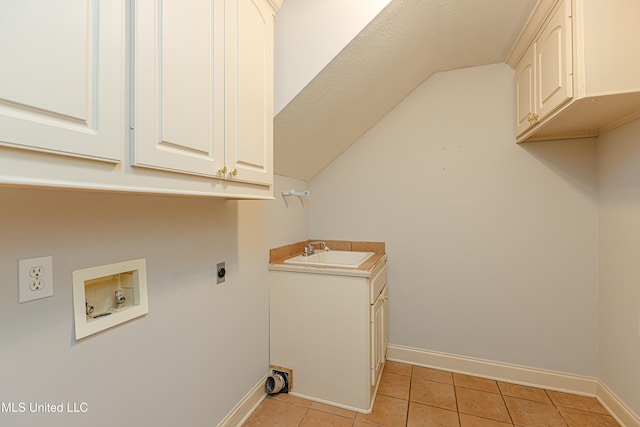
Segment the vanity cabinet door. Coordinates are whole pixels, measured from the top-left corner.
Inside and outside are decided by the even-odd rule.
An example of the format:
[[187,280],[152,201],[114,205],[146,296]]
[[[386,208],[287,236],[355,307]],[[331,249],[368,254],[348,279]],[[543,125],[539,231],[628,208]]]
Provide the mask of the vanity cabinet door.
[[385,362],[386,357],[387,339],[388,334],[387,315],[388,299],[386,285],[376,301],[371,307],[371,385],[375,386]]
[[118,163],[122,158],[125,133],[125,57],[124,50],[125,24],[124,1],[38,0],[0,1],[0,57],[2,61],[0,68],[0,145]]

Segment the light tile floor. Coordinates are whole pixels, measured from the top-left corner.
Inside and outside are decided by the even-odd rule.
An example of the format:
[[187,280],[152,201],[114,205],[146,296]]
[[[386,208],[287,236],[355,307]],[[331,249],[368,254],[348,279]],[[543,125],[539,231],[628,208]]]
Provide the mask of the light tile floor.
[[595,398],[529,387],[395,362],[387,360],[372,413],[366,415],[319,403],[286,394],[271,395],[257,408],[243,427],[269,426],[298,427],[442,426],[475,427],[527,426],[598,427],[619,426]]

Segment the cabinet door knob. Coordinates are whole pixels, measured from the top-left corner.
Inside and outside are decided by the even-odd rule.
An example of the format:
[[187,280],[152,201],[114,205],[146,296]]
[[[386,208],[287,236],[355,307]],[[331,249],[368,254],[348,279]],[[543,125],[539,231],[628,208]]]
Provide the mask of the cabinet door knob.
[[534,113],[528,116],[528,121],[531,122],[532,122],[538,119],[539,118],[538,114]]
[[224,166],[223,166],[219,169],[219,173],[222,175],[225,175],[227,172],[227,168],[225,164]]
[[230,175],[234,177],[237,176],[238,172],[237,168],[235,168],[230,171],[229,172]]

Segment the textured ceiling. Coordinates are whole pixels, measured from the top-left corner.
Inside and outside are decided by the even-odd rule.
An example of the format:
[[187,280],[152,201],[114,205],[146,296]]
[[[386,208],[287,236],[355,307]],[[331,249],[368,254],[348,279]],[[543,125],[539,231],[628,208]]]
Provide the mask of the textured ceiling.
[[537,0],[392,0],[390,4],[365,28],[274,118],[274,151],[275,173],[310,181],[414,89],[435,72],[467,67],[503,62],[531,12]]

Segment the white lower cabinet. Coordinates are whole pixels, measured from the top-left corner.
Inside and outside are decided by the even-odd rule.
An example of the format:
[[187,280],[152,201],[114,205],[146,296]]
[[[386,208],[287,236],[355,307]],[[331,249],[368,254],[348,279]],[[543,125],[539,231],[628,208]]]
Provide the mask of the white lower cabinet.
[[379,378],[386,359],[386,350],[388,339],[388,324],[387,320],[388,306],[388,299],[387,288],[385,284],[385,287],[371,307],[371,355],[372,385],[375,386],[376,382]]
[[387,278],[385,261],[381,261],[371,271],[335,272],[329,274],[276,270],[270,269],[270,364],[293,370],[293,385],[292,394],[364,413],[370,412],[385,361],[387,341]]

